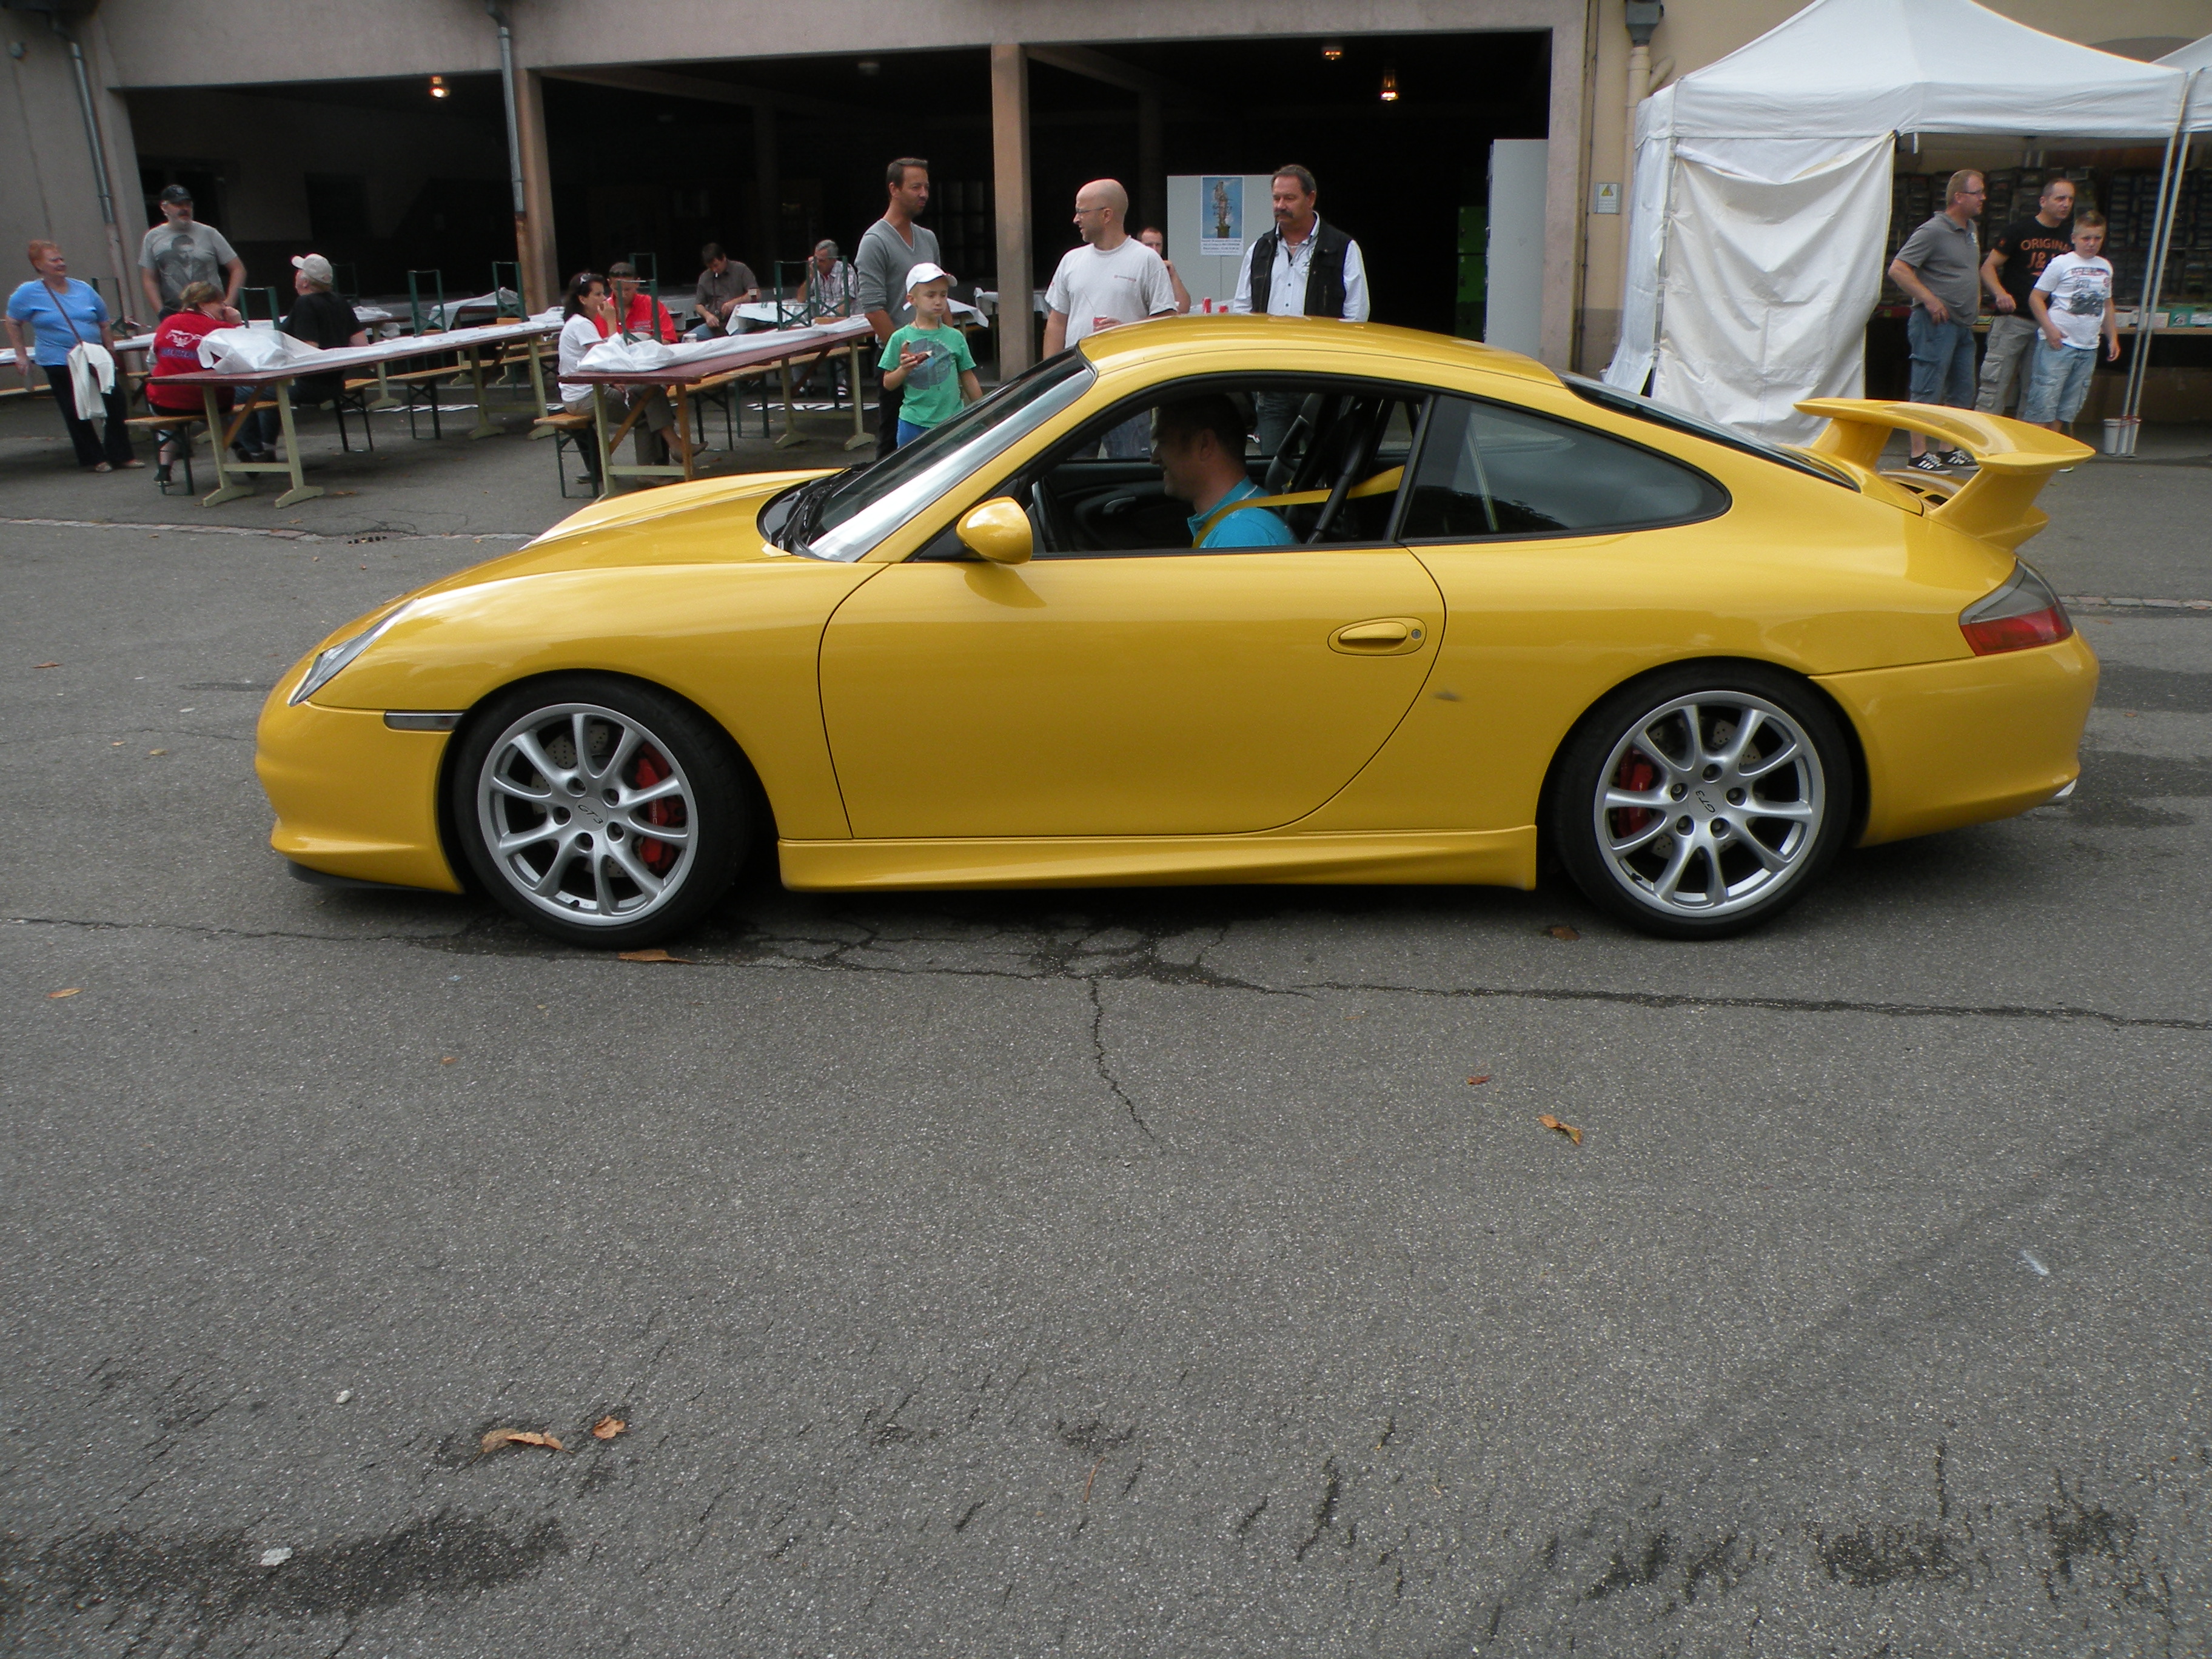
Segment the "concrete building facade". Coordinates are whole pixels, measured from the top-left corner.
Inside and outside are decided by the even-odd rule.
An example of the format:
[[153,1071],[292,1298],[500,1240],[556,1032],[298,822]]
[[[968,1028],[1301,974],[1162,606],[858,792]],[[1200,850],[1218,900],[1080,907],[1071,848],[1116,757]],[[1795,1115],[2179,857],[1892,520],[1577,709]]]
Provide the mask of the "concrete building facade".
[[[63,242],[76,273],[136,295],[135,252],[161,182],[185,181],[248,262],[252,283],[289,284],[285,251],[353,251],[387,283],[401,262],[442,268],[451,293],[480,292],[489,258],[519,258],[532,303],[548,302],[565,267],[654,250],[664,283],[686,279],[702,231],[759,265],[799,258],[817,231],[852,244],[879,201],[884,159],[932,150],[944,214],[979,287],[1044,270],[1070,241],[1060,193],[1094,172],[1128,178],[1144,217],[1160,216],[1169,173],[1257,173],[1295,157],[1322,175],[1324,212],[1348,226],[1395,282],[1377,281],[1377,316],[1449,328],[1452,264],[1480,234],[1482,159],[1492,137],[1547,139],[1540,356],[1558,367],[1603,365],[1618,329],[1622,186],[1631,100],[1763,33],[1801,0],[1668,0],[1640,56],[1632,53],[1630,13],[1649,25],[1652,7],[1613,0],[927,0],[910,6],[823,0],[800,8],[740,0],[335,0],[310,26],[283,0],[8,0],[0,11],[14,109],[0,118],[25,164],[0,170],[0,220],[15,241],[46,235]],[[2212,27],[2205,0],[1999,0],[1997,9],[2039,28],[2131,56],[2154,58]],[[508,28],[519,179],[512,180],[500,24]],[[1003,343],[1006,368],[1032,348],[1017,337]]]

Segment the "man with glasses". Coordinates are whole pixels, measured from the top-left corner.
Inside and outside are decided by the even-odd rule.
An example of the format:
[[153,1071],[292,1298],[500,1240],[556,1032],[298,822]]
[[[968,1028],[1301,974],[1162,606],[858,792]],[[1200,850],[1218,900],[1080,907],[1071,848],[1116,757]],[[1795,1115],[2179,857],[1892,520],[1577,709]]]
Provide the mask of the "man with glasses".
[[[1974,322],[1978,313],[1981,258],[1974,222],[1982,213],[1986,192],[1983,173],[1964,169],[1951,175],[1947,185],[1947,206],[1909,235],[1889,267],[1888,276],[1913,299],[1907,326],[1911,353],[1910,402],[1972,409],[1976,397]],[[1910,438],[1911,469],[1934,473],[1972,465],[1968,454],[1955,449],[1940,456],[1929,452],[1925,437],[1916,432]]]

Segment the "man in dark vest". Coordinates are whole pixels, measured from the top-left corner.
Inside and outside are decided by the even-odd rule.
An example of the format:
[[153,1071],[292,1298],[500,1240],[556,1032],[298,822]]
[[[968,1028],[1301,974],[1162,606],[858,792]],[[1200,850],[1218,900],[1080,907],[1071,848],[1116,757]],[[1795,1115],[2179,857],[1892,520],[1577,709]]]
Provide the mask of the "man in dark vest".
[[[1358,243],[1316,215],[1317,187],[1313,174],[1302,165],[1286,164],[1274,171],[1271,191],[1274,227],[1247,248],[1231,306],[1236,314],[1323,316],[1356,323],[1368,319],[1369,301],[1364,261]],[[1296,416],[1297,398],[1261,393],[1254,401],[1261,452],[1273,455]]]

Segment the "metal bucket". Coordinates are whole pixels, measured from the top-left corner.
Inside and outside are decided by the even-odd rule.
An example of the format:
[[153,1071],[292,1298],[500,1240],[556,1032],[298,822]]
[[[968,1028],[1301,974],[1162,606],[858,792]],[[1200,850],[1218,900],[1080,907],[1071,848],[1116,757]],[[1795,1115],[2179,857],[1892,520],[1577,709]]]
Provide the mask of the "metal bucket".
[[2141,423],[2139,418],[2115,417],[2103,420],[2103,453],[2112,456],[2130,456],[2135,454]]

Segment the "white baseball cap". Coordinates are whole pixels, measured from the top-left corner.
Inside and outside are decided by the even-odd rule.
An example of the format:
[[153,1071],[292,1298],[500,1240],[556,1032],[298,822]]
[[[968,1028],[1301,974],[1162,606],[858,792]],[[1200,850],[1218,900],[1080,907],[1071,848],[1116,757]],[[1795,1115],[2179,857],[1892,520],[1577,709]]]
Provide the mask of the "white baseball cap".
[[937,264],[925,260],[917,263],[910,269],[906,280],[906,294],[910,295],[915,288],[927,283],[939,280],[951,281],[951,274]]
[[293,267],[304,274],[310,282],[324,285],[330,285],[334,280],[333,266],[325,257],[315,252],[301,256],[294,256],[290,261]]

